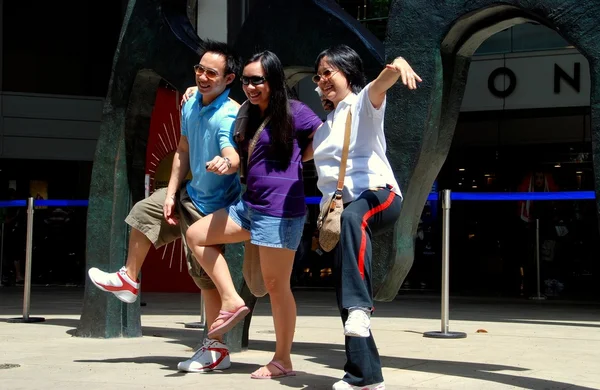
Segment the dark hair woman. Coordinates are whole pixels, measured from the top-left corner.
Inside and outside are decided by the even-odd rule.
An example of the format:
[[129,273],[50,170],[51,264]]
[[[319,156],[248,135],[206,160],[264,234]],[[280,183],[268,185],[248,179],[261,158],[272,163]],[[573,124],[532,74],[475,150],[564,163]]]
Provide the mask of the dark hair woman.
[[315,63],[315,75],[312,80],[318,84],[322,98],[331,101],[333,108],[322,127],[318,129],[314,135],[312,147],[307,150],[314,153],[314,160],[318,175],[318,186],[323,195],[322,206],[336,192],[346,124],[349,120],[351,124],[349,151],[342,198],[345,206],[341,219],[341,235],[335,251],[334,272],[337,277],[337,296],[346,338],[346,354],[345,377],[333,385],[333,390],[381,390],[385,389],[379,356],[370,328],[370,318],[373,307],[371,279],[371,237],[392,228],[398,218],[402,201],[402,195],[386,156],[386,144],[383,124],[387,90],[401,78],[404,84],[413,90],[421,80],[403,58],[397,58],[381,72],[377,79],[367,85],[360,57],[354,50],[344,44],[327,49],[319,54]]
[[209,337],[224,334],[244,317],[249,311],[233,284],[226,261],[215,245],[245,241],[249,240],[259,248],[261,270],[265,286],[270,298],[276,334],[276,350],[272,361],[252,374],[253,379],[266,379],[295,375],[292,369],[291,350],[296,320],[296,304],[289,285],[295,253],[302,235],[306,211],[302,174],[302,156],[314,132],[323,123],[306,105],[294,100],[289,100],[286,92],[284,71],[280,61],[274,53],[266,51],[252,56],[245,65],[241,78],[243,89],[248,100],[240,108],[236,122],[236,131],[238,146],[242,161],[247,162],[245,173],[247,188],[241,199],[227,209],[222,209],[202,219],[189,228],[186,235],[188,245],[201,265],[216,285],[222,300],[221,313],[208,332]]

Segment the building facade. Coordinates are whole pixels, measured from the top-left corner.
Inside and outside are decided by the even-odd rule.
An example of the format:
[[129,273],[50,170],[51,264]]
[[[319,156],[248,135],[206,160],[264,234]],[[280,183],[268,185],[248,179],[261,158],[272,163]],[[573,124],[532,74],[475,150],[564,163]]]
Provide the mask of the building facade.
[[[87,199],[92,165],[114,52],[127,2],[123,0],[100,4],[42,3],[32,9],[16,2],[0,2],[3,29],[0,41],[0,194],[6,199],[12,187],[20,199],[30,196],[53,199]],[[502,31],[484,42],[474,57],[451,152],[436,182],[439,189],[468,192],[551,190],[593,190],[589,104],[590,75],[588,61],[554,31],[540,25],[524,24]],[[593,288],[600,276],[593,242],[599,238],[593,201],[566,201],[562,202],[501,202],[457,203],[453,206],[452,243],[452,287],[455,292],[470,294],[529,295],[535,293],[535,219],[540,220],[542,293],[559,297],[598,297]],[[85,209],[37,210],[34,262],[38,283],[84,283],[85,271]],[[257,2],[250,0],[189,0],[188,13],[200,37],[233,42],[245,18]],[[415,263],[403,290],[436,291],[439,287],[440,258],[438,204],[427,204],[418,236]],[[297,257],[294,283],[298,286],[331,286],[330,261],[313,250],[310,224]],[[339,5],[384,40],[390,0],[338,0]],[[294,86],[294,93],[324,118],[324,114],[308,77]],[[314,169],[307,163],[305,175],[307,195],[318,195]],[[170,260],[160,264],[180,268],[174,249]],[[4,259],[4,278],[10,277],[11,259]],[[23,30],[21,15],[28,15],[30,29]],[[168,251],[151,254],[162,259],[169,257]],[[35,257],[46,256],[50,260],[37,263]],[[151,271],[146,279],[151,287]]]

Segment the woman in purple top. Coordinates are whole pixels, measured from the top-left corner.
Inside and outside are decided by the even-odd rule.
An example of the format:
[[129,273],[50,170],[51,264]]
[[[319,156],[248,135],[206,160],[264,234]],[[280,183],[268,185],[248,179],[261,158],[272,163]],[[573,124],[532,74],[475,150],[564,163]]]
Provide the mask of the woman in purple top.
[[248,99],[241,108],[236,121],[246,120],[245,131],[239,145],[241,159],[248,162],[245,174],[247,188],[241,199],[227,209],[222,209],[198,221],[188,229],[186,237],[190,249],[216,285],[222,299],[221,314],[208,332],[209,337],[226,333],[250,311],[236,291],[225,259],[213,245],[250,241],[259,247],[261,270],[271,303],[276,335],[276,350],[272,361],[251,374],[253,378],[264,379],[293,375],[291,356],[291,350],[296,320],[296,305],[290,286],[290,280],[295,252],[301,240],[306,212],[302,172],[302,155],[310,141],[312,134],[323,123],[308,107],[297,101],[289,100],[286,91],[283,67],[277,56],[270,51],[255,54],[245,65],[241,79],[244,91]]

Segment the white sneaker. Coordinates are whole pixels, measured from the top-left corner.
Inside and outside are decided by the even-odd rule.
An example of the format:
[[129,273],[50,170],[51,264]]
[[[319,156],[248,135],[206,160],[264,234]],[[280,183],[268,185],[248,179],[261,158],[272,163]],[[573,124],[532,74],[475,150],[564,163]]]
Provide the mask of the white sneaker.
[[230,368],[231,365],[228,347],[224,344],[216,340],[207,339],[205,339],[201,348],[188,360],[180,362],[177,367],[179,371],[192,372],[207,372],[215,370],[222,370]]
[[125,267],[122,267],[117,273],[109,273],[102,271],[94,267],[88,270],[88,274],[94,285],[103,291],[110,292],[112,293],[120,300],[127,303],[132,303],[137,300],[139,288],[139,283],[134,282],[127,274]]
[[358,308],[349,308],[349,314],[344,326],[344,335],[352,337],[361,337],[366,338],[370,336],[370,312],[368,309]]
[[369,385],[359,386],[353,386],[342,380],[341,380],[337,382],[332,386],[332,390],[385,390],[385,386],[384,382]]

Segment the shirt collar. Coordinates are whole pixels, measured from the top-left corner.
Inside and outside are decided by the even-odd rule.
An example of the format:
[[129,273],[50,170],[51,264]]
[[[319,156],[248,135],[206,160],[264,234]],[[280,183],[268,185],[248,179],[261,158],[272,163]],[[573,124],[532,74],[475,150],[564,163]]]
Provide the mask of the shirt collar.
[[230,91],[228,87],[208,105],[203,107],[202,102],[202,96],[198,90],[197,92],[197,98],[201,113],[218,109],[227,101]]
[[343,104],[352,106],[357,100],[358,97],[356,93],[351,92],[337,105]]
[[358,95],[352,92],[350,92],[338,105],[335,110],[333,110],[328,114],[327,118],[332,122],[336,114],[337,113],[341,110],[347,107],[352,107],[356,102],[358,99]]

